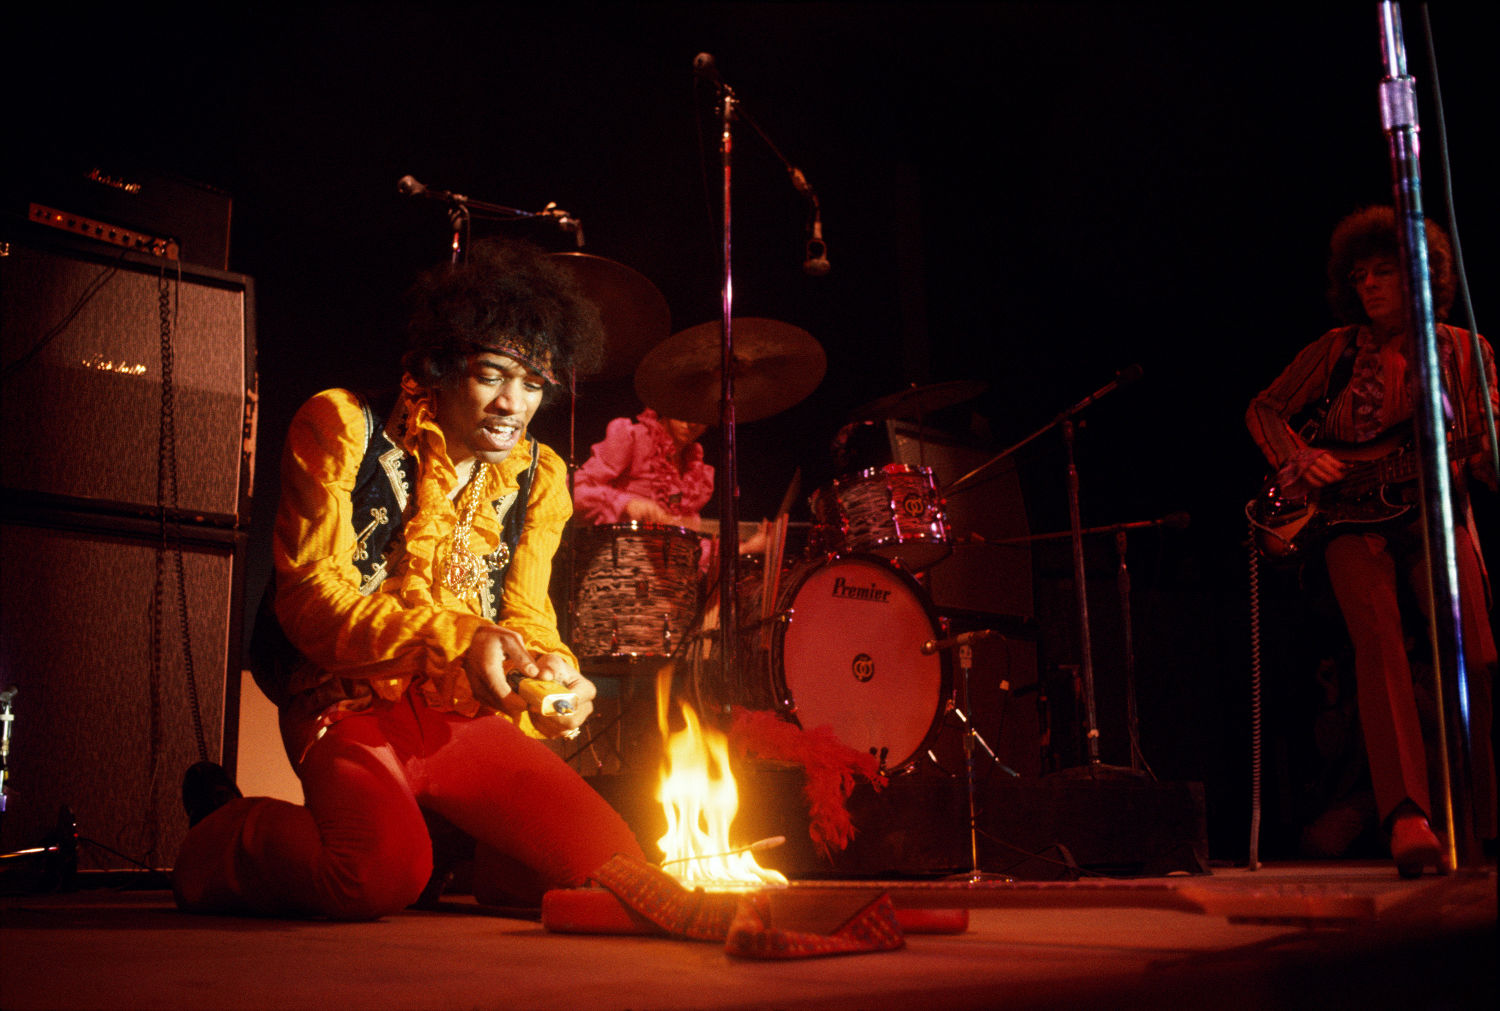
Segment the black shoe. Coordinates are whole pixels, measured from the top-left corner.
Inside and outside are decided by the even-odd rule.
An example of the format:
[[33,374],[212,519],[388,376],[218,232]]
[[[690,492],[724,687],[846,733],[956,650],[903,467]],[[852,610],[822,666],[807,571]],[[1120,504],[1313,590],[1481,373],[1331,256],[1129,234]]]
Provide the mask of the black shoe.
[[222,766],[214,762],[204,761],[191,766],[187,771],[183,779],[182,795],[190,826],[195,826],[207,816],[231,800],[244,796]]

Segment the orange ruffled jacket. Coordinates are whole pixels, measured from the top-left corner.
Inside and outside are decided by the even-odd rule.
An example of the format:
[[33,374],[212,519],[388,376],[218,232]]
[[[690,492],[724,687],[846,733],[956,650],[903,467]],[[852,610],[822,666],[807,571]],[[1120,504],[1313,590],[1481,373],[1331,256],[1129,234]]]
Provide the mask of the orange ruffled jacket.
[[[276,614],[286,634],[305,659],[292,674],[287,720],[313,731],[349,713],[396,702],[412,687],[431,708],[473,716],[495,712],[475,699],[460,659],[478,628],[487,623],[479,591],[462,597],[443,586],[438,573],[459,517],[453,499],[457,478],[427,395],[408,376],[385,431],[417,460],[418,484],[407,504],[403,547],[391,558],[385,582],[367,595],[361,595],[351,497],[368,438],[362,399],[349,391],[335,389],[316,394],[296,414],[289,430],[281,468],[281,496],[272,544],[277,583]],[[521,633],[532,655],[560,653],[576,666],[576,659],[559,637],[555,612],[548,593],[552,559],[572,510],[563,461],[547,446],[541,446],[523,533],[513,556],[494,620]],[[489,496],[493,502],[518,492],[518,479],[531,462],[529,438],[501,463]],[[494,508],[479,509],[473,527],[471,550],[482,557],[501,543],[500,516]],[[516,721],[529,735],[540,736],[524,713]]]

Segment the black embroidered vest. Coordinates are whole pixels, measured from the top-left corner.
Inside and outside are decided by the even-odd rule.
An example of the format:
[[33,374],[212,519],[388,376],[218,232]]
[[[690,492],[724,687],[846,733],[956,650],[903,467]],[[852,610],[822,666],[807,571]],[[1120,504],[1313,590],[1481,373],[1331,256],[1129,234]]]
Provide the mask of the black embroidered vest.
[[[419,475],[416,460],[389,437],[384,420],[366,397],[361,399],[366,425],[366,449],[358,470],[351,500],[356,543],[353,561],[361,576],[360,594],[374,593],[390,573],[388,568],[403,546],[401,531],[415,504],[412,495]],[[259,605],[249,653],[250,669],[259,687],[279,708],[287,699],[290,674],[300,655],[285,636],[274,611],[275,587],[273,574]],[[518,476],[518,492],[493,502],[501,523],[501,539],[505,549],[487,557],[491,578],[481,590],[481,611],[487,619],[495,620],[504,592],[504,580],[524,526],[530,492],[539,463],[539,444],[532,439],[530,466]]]

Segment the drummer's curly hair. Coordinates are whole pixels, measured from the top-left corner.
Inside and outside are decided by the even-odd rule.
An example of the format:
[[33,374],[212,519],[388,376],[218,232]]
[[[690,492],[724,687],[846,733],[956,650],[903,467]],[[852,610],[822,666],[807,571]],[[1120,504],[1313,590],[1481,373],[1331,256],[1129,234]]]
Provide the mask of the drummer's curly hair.
[[[407,293],[409,311],[404,369],[421,384],[436,386],[462,373],[473,350],[519,340],[549,360],[552,372],[560,378],[566,372],[585,374],[598,370],[603,360],[604,339],[599,310],[582,292],[570,272],[534,244],[488,238],[473,243],[463,263],[443,264],[423,272]],[[556,390],[548,384],[548,400]]]
[[[1386,205],[1367,206],[1343,218],[1335,228],[1331,238],[1327,270],[1327,300],[1336,318],[1347,324],[1369,322],[1349,275],[1359,261],[1375,256],[1389,256],[1401,261],[1402,252],[1394,207]],[[1440,320],[1447,317],[1455,296],[1456,284],[1451,247],[1446,233],[1437,223],[1427,218],[1425,226],[1427,240],[1430,279],[1435,315]]]

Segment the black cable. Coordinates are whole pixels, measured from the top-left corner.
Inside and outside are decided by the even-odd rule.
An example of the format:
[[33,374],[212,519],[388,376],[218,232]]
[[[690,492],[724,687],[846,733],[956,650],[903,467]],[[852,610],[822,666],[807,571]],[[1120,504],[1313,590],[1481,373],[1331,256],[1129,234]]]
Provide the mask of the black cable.
[[0,373],[0,383],[9,381],[11,377],[33,359],[64,331],[87,305],[108,283],[119,270],[129,249],[123,249],[115,259],[90,281],[82,293],[61,319],[52,327],[27,351],[14,361],[4,366]]
[[1484,366],[1480,340],[1459,234],[1452,185],[1452,175],[1442,93],[1438,72],[1437,58],[1427,5],[1423,2],[1421,9],[1425,49],[1430,71],[1440,179],[1454,260],[1454,270],[1459,300],[1470,337],[1471,351],[1478,379],[1493,472],[1500,480],[1500,441],[1496,437],[1496,425],[1487,372]]

